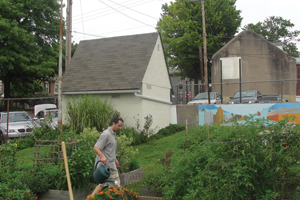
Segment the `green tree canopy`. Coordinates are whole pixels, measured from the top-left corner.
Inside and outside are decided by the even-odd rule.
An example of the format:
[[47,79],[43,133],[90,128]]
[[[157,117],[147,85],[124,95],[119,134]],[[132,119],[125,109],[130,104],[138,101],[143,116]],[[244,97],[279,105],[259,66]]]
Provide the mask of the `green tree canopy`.
[[5,98],[10,97],[10,84],[14,85],[16,87],[26,86],[30,85],[29,91],[36,90],[30,87],[38,86],[37,81],[44,80],[54,75],[55,71],[57,71],[58,47],[60,20],[60,5],[57,0],[0,0],[0,63],[1,71],[0,78],[4,83],[4,94]]
[[[200,77],[199,45],[203,47],[202,9],[200,1],[198,2],[190,2],[187,0],[177,0],[169,5],[165,4],[161,7],[163,12],[157,26],[157,30],[161,33],[165,54],[168,60],[168,65],[171,67],[178,67],[182,78],[187,77],[193,80],[197,83]],[[207,54],[208,61],[211,59],[212,55],[233,38],[241,24],[241,20],[240,11],[235,7],[236,0],[205,0],[205,17],[207,41]]]
[[281,42],[285,45],[284,50],[285,51],[291,56],[295,57],[299,57],[299,52],[296,43],[300,41],[298,37],[300,33],[300,31],[296,30],[291,30],[294,26],[294,24],[289,20],[283,19],[282,17],[272,16],[261,22],[254,24],[251,23],[243,27],[244,30],[249,30],[261,35],[266,39],[271,42],[275,43],[277,42]]

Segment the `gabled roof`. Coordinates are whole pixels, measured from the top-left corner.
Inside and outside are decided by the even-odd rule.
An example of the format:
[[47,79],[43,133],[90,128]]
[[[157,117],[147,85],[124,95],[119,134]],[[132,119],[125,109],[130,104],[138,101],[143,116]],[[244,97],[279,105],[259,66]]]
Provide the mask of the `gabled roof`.
[[238,40],[244,39],[245,40],[254,40],[262,42],[264,42],[268,43],[275,48],[276,48],[280,49],[282,53],[287,54],[287,53],[282,50],[283,49],[278,48],[275,44],[270,42],[263,37],[252,31],[245,30],[241,32],[236,36],[228,42],[211,57],[213,58],[217,56],[230,46],[233,43]]
[[126,90],[135,90],[139,89],[148,65],[159,35],[156,31],[155,33],[151,33],[135,35],[108,38],[92,40],[81,41],[78,46],[69,66],[63,76],[63,83],[62,85],[63,93],[74,92],[90,92],[103,91]]

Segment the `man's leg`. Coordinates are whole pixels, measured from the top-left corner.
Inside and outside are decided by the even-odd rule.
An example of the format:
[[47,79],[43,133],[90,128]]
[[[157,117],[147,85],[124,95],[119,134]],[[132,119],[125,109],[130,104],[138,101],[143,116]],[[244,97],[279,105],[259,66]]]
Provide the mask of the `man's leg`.
[[98,185],[97,185],[92,194],[90,195],[95,195],[96,193],[101,191],[107,187],[102,187]]

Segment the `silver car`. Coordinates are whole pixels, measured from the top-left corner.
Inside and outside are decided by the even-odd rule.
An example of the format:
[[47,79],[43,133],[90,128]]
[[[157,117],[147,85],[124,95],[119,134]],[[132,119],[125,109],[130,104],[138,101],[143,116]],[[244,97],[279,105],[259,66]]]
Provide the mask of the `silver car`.
[[[188,102],[188,105],[195,104],[208,104],[208,93],[199,93],[192,101]],[[210,92],[210,104],[221,104],[221,103],[225,104],[227,102],[223,99],[222,103],[221,100],[222,98],[220,94],[216,92]]]
[[[27,112],[23,111],[15,111],[13,112],[9,112],[8,137],[10,139],[15,138],[28,136],[33,134],[33,128],[35,124],[32,119],[30,115]],[[4,139],[5,140],[6,140],[7,134],[7,112],[0,112],[0,130],[3,135]]]

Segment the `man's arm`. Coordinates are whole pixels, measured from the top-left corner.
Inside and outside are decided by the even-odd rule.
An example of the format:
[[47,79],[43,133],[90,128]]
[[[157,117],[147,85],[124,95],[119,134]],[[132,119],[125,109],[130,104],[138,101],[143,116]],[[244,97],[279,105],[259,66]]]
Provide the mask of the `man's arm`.
[[116,167],[118,168],[119,167],[119,163],[116,157],[115,161],[116,163]]
[[100,161],[104,164],[108,163],[107,162],[107,160],[103,153],[101,152],[100,148],[99,148],[95,146],[93,147],[95,148],[93,148],[97,155],[99,155],[100,159]]

